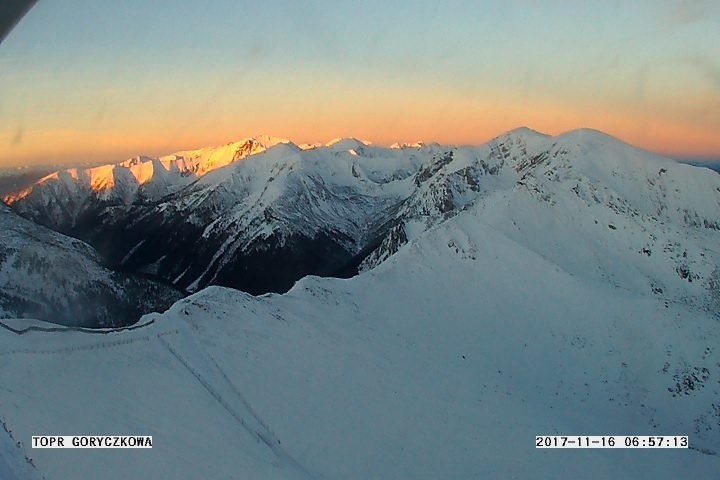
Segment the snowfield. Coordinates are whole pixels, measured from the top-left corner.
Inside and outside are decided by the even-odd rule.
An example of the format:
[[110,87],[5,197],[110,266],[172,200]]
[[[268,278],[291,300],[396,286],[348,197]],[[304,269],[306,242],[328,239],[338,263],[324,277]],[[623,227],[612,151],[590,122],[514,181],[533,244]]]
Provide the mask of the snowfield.
[[[386,240],[360,274],[347,280],[306,276],[286,293],[255,296],[214,285],[176,303],[166,313],[145,315],[136,329],[98,332],[44,331],[40,327],[20,333],[0,327],[0,474],[51,479],[110,478],[208,479],[712,478],[720,471],[719,176],[707,170],[675,164],[587,129],[552,138],[528,130],[510,132],[485,146],[439,152],[402,181],[415,186],[392,217]],[[688,435],[691,449],[671,450],[535,450],[534,435]],[[31,435],[153,435],[153,450],[34,450],[29,447]],[[7,326],[22,331],[29,325],[17,320],[1,320]],[[373,150],[357,143],[348,145],[359,155]],[[197,183],[225,175],[223,168],[210,173]]]

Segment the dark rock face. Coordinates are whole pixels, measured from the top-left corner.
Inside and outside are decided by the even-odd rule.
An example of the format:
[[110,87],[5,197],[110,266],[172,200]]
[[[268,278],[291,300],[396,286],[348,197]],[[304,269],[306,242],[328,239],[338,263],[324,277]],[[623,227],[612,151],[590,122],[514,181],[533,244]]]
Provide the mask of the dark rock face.
[[267,237],[248,239],[247,230],[230,229],[217,231],[207,236],[202,236],[206,226],[213,218],[199,224],[186,221],[178,214],[167,216],[136,205],[120,218],[107,215],[87,216],[67,232],[91,243],[103,257],[108,267],[128,272],[139,272],[164,279],[182,290],[194,291],[209,285],[220,285],[239,289],[252,294],[288,291],[296,281],[306,275],[331,276],[349,276],[357,273],[357,268],[347,267],[358,253],[347,247],[353,240],[340,231],[320,230],[311,235],[294,231],[291,227],[279,228]]
[[23,219],[3,207],[0,211],[0,290],[0,317],[33,318],[64,325],[90,327],[116,327],[134,324],[143,314],[155,311],[163,311],[183,296],[182,292],[165,282],[131,273],[111,270],[101,265],[101,258],[93,248],[79,240],[68,237]]
[[61,295],[66,295],[70,301],[65,305],[55,294],[47,297],[37,296],[17,296],[5,291],[0,291],[0,304],[6,312],[5,317],[30,318],[38,319],[61,325],[91,328],[123,327],[134,324],[146,313],[164,311],[183,296],[181,292],[171,287],[154,281],[116,272],[111,278],[117,290],[104,285],[89,285],[82,291],[63,291]]
[[203,239],[203,227],[187,223],[163,224],[151,215],[136,224],[127,225],[119,224],[72,232],[90,241],[103,256],[110,266],[130,272],[141,272],[165,279],[180,289],[194,291],[209,285],[220,285],[239,289],[252,294],[261,294],[271,292],[281,293],[289,290],[296,281],[306,275],[331,276],[350,276],[357,273],[357,268],[348,267],[357,253],[347,248],[347,237],[340,232],[322,231],[311,237],[300,233],[275,232],[268,237],[245,243],[242,238],[233,239],[228,232]]
[[284,292],[290,289],[298,279],[308,275],[345,277],[353,274],[351,269],[343,275],[342,270],[352,261],[353,254],[341,245],[330,235],[324,232],[311,239],[297,234],[282,240],[271,236],[261,245],[256,246],[251,250],[240,255],[220,268],[212,283],[237,288],[252,294],[260,294],[270,292]]
[[391,228],[387,234],[363,259],[359,266],[360,270],[365,270],[373,268],[388,258],[399,250],[408,241],[406,233],[403,227],[402,223],[398,223]]

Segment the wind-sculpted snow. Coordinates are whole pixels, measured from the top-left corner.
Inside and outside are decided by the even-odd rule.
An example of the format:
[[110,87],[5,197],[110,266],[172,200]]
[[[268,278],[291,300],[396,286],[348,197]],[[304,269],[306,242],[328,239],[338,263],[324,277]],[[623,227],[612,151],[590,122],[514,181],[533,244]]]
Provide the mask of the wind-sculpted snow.
[[[711,478],[720,468],[718,321],[712,312],[569,270],[531,244],[515,240],[489,223],[486,211],[493,203],[488,199],[468,207],[412,239],[375,268],[348,280],[306,277],[285,294],[257,296],[213,286],[176,303],[168,312],[144,317],[147,327],[101,335],[76,332],[16,334],[0,328],[0,410],[19,439],[41,432],[70,433],[135,433],[153,435],[153,450],[126,452],[21,449],[45,478],[77,478],[81,476],[210,479],[235,478],[549,478],[558,475],[581,478]],[[536,434],[609,435],[689,435],[690,450],[534,450]]]

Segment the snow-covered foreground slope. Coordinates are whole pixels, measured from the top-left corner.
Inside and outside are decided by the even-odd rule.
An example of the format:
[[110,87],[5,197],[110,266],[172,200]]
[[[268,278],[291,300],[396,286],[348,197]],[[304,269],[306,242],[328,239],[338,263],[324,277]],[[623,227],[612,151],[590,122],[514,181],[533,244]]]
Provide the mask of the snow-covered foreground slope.
[[122,325],[133,323],[145,312],[163,310],[181,297],[180,292],[166,285],[118,272],[114,272],[102,266],[100,257],[92,247],[79,240],[67,237],[17,216],[4,205],[0,205],[0,318],[17,317],[39,318],[48,321],[67,325],[100,326]]
[[[0,328],[0,415],[46,479],[87,478],[316,478],[331,479],[402,478],[710,478],[720,470],[720,367],[718,318],[706,308],[613,284],[600,276],[572,269],[507,234],[479,202],[415,238],[379,266],[349,280],[305,278],[286,294],[257,297],[214,286],[176,303],[168,312],[144,317],[148,325],[131,331],[104,334],[27,332],[21,336]],[[689,435],[691,450],[534,450],[536,434],[609,435]],[[45,434],[153,434],[153,450],[29,450],[30,435]]]

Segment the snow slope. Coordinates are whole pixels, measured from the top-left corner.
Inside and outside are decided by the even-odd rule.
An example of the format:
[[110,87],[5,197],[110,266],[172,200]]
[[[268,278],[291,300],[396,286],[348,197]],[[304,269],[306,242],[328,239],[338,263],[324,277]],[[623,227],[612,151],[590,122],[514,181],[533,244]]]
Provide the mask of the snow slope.
[[[133,433],[154,435],[154,449],[140,452],[37,450],[22,449],[47,479],[143,476],[150,478],[547,478],[561,476],[568,478],[710,478],[720,470],[720,368],[718,314],[712,273],[717,267],[717,181],[713,173],[670,163],[587,130],[551,138],[520,130],[487,146],[493,157],[442,152],[409,178],[431,200],[399,212],[396,225],[408,234],[382,262],[351,279],[304,277],[286,294],[253,295],[213,286],[176,303],[168,312],[144,317],[148,325],[129,331],[99,334],[31,331],[21,335],[0,329],[0,413],[19,439],[44,431],[69,434]],[[603,435],[689,435],[690,450],[535,450],[536,434]],[[497,170],[487,179],[496,189],[470,188],[484,171]]]
[[663,300],[685,302],[714,314],[720,306],[720,177],[706,170],[678,163],[635,148],[597,131],[579,130],[552,138],[523,128],[506,134],[481,147],[452,150],[438,161],[430,162],[415,176],[417,187],[402,205],[386,238],[363,262],[361,269],[373,268],[398,250],[404,243],[458,213],[475,206],[481,219],[514,241],[547,259],[574,275],[642,293],[650,293]]
[[510,190],[495,192],[482,201],[481,218],[513,240],[543,256],[573,275],[603,282],[638,293],[651,293],[664,300],[684,302],[715,314],[720,310],[720,261],[720,177],[705,170],[681,164],[635,149],[599,132],[581,129],[558,137],[550,148],[538,158],[538,165],[520,170],[522,177]]

